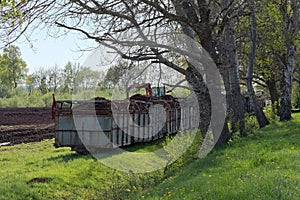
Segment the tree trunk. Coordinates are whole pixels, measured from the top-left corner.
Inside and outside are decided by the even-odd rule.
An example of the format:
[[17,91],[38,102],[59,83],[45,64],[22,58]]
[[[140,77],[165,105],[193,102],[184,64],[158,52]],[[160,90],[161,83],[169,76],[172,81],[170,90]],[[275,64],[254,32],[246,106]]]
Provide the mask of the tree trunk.
[[295,108],[298,109],[300,108],[300,98],[298,98],[296,104]]
[[[200,121],[199,128],[201,131],[203,137],[205,137],[210,125],[211,121],[211,98],[206,84],[201,74],[197,71],[195,67],[188,62],[187,74],[186,78],[189,83],[192,87],[197,97],[199,108],[199,115]],[[212,37],[212,31],[210,26],[209,15],[209,11],[208,7],[205,3],[205,1],[199,1],[199,7],[201,19],[201,26],[206,31],[200,31],[206,34],[200,34],[200,32],[194,32],[192,28],[185,24],[181,24],[184,33],[191,38],[195,39],[195,34],[200,38],[200,42],[203,48],[208,52],[215,62],[216,62],[215,50]],[[197,17],[192,15],[196,13],[190,11],[189,4],[182,3],[181,5],[180,1],[175,0],[173,1],[177,14],[190,19],[191,18],[196,19]],[[217,146],[228,142],[231,137],[226,121],[225,122],[221,134],[215,142]],[[215,135],[214,129],[214,125],[212,123],[212,131]]]
[[[222,116],[222,108],[224,111],[224,108],[222,104],[216,104],[212,105],[212,102],[210,94],[206,84],[202,76],[196,69],[193,65],[189,64],[189,67],[187,68],[188,76],[185,77],[189,83],[192,87],[197,97],[199,108],[199,113],[200,119],[199,128],[201,131],[203,137],[205,137],[210,126],[211,127],[214,138],[213,138],[216,146],[219,146],[229,141],[232,136],[229,131],[227,122],[226,118],[223,126],[221,133],[218,133],[220,125],[220,121],[212,120],[212,111],[213,109],[218,112],[219,115]],[[216,87],[211,89],[218,90],[210,93],[217,94],[221,95],[221,89]],[[212,80],[208,80],[218,85],[216,78]],[[210,72],[205,75],[210,76]],[[213,98],[218,98],[214,96]]]
[[[196,33],[200,40],[201,44],[212,57],[217,64],[221,59],[221,64],[218,65],[220,71],[222,75],[225,86],[226,94],[226,98],[229,111],[229,114],[231,114],[232,122],[232,132],[235,132],[239,129],[242,134],[244,131],[244,109],[240,87],[238,67],[238,62],[236,50],[236,46],[235,33],[234,28],[233,21],[229,19],[227,23],[225,23],[225,31],[223,35],[222,41],[218,41],[213,38],[213,31],[210,20],[210,10],[207,2],[202,0],[198,0],[199,13],[201,20],[200,26],[203,30]],[[227,0],[223,0],[222,3],[224,8],[228,8],[229,3]],[[217,42],[221,48],[219,48],[220,52],[216,53],[216,46]]]
[[254,111],[257,120],[259,124],[260,128],[264,127],[269,124],[269,122],[264,113],[261,107],[259,106],[258,105],[256,100],[252,82],[255,63],[256,45],[257,38],[256,27],[256,22],[255,7],[254,0],[249,0],[250,13],[251,21],[251,31],[250,44],[249,61],[247,71],[246,79],[246,83],[250,101],[250,104]]
[[293,79],[293,75],[296,65],[296,50],[295,39],[298,33],[299,29],[299,3],[295,0],[291,0],[289,1],[285,1],[281,6],[281,10],[285,24],[285,30],[283,31],[283,35],[285,40],[286,48],[286,63],[283,72],[281,92],[281,97],[279,113],[280,115],[280,121],[290,120],[292,118],[291,113],[292,106],[291,102],[292,90]]
[[210,123],[211,119],[211,101],[208,89],[205,82],[204,81],[202,75],[196,70],[194,66],[192,66],[189,62],[189,66],[187,69],[188,75],[185,77],[188,82],[192,87],[194,93],[196,94],[199,107],[199,117],[200,119],[199,128],[204,139],[209,128]]
[[222,65],[220,66],[225,86],[227,103],[228,105],[229,116],[231,121],[232,132],[235,132],[239,130],[242,135],[245,129],[244,120],[244,107],[241,93],[239,76],[238,67],[238,62],[236,50],[236,41],[234,28],[233,21],[229,20],[225,25],[225,29],[223,35],[223,40],[220,45],[221,53],[220,51],[221,57],[221,61]]
[[266,80],[266,82],[270,95],[272,106],[272,112],[277,115],[278,115],[279,107],[279,94],[277,88],[277,86],[275,78],[269,78],[271,79]]
[[287,47],[287,62],[283,72],[282,88],[280,89],[282,90],[279,113],[280,115],[280,121],[290,120],[292,118],[291,113],[292,106],[291,102],[292,88],[292,83],[293,75],[296,63],[295,56],[295,45],[290,45],[288,46]]

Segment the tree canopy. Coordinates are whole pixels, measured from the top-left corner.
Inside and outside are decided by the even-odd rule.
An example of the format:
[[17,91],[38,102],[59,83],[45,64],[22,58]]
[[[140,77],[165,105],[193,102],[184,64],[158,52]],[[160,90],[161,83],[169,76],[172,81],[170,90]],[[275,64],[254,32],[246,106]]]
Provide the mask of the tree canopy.
[[0,83],[1,91],[4,93],[0,94],[6,96],[6,92],[13,88],[17,88],[20,83],[24,80],[25,80],[25,76],[28,70],[25,61],[21,58],[21,54],[20,49],[16,46],[9,46],[6,48],[4,48],[3,53],[0,58],[0,77],[1,85]]

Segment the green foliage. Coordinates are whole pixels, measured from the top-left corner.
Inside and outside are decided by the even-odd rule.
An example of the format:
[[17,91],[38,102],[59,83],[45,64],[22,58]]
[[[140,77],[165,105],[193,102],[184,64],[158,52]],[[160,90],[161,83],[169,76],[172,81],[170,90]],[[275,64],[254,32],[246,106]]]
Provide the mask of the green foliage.
[[[111,90],[106,90],[99,88],[98,84],[102,78],[100,72],[91,70],[90,68],[80,66],[79,64],[68,62],[62,70],[56,66],[47,69],[41,68],[34,73],[27,75],[27,69],[20,57],[20,53],[18,47],[13,46],[8,49],[5,49],[5,53],[0,58],[0,69],[3,71],[0,71],[0,107],[47,107],[52,105],[52,94],[56,94],[56,99],[78,99],[82,100],[89,99],[99,96],[111,99]],[[13,53],[11,53],[11,49],[13,49]],[[20,65],[17,65],[18,61]]]
[[172,135],[166,137],[164,141],[163,140],[162,145],[164,149],[168,154],[168,162],[164,170],[164,178],[166,178],[173,174],[175,171],[189,163],[198,158],[199,150],[200,149],[203,142],[202,133],[198,130],[191,130],[189,131],[184,131],[180,132],[177,134],[172,136]]
[[[182,97],[186,97],[191,95],[191,91],[187,89],[181,88],[176,88],[176,89],[169,93],[167,93],[178,98]],[[168,91],[167,89],[166,93]]]
[[[293,84],[292,100],[292,104],[295,108],[297,105],[297,104],[299,104],[300,94],[300,84],[295,84],[297,83]],[[299,107],[300,105],[298,105]]]
[[10,90],[17,88],[19,84],[21,84],[24,79],[25,81],[26,74],[28,70],[26,64],[24,60],[22,60],[21,55],[20,49],[16,46],[9,46],[6,48],[4,48],[3,53],[0,57],[0,93],[0,97],[7,97]]
[[[284,55],[285,57],[286,52],[283,34],[284,30],[283,22],[283,18],[280,12],[278,3],[273,1],[255,1],[256,6],[255,7],[256,11],[257,23],[256,29],[257,33],[257,39],[255,63],[253,78],[255,86],[263,86],[264,89],[267,88],[271,91],[272,89],[272,100],[276,101],[279,97],[275,94],[279,89],[279,82],[282,77],[282,72],[285,60]],[[237,41],[240,46],[239,50],[239,62],[241,65],[241,79],[245,81],[247,68],[249,60],[249,56],[248,54],[250,47],[249,37],[250,31],[249,26],[249,16],[245,14],[238,22],[236,26],[237,34],[242,38]]]
[[245,113],[245,131],[248,133],[250,133],[258,129],[259,127],[259,125],[257,121],[256,116],[252,113]]
[[77,86],[76,83],[76,78],[79,70],[79,66],[75,64],[74,65],[70,62],[68,62],[63,69],[62,77],[63,75],[62,82],[62,91],[66,93],[72,93],[74,88]]
[[43,94],[35,92],[28,95],[27,93],[23,92],[22,93],[13,95],[9,98],[1,98],[0,101],[0,107],[45,107],[49,106],[48,107],[52,105],[52,100],[51,93]]
[[[268,106],[264,108],[264,112],[267,118],[270,119],[271,123],[275,123],[277,119],[278,120],[279,120],[278,111],[276,109],[276,105],[275,106],[271,105],[272,106]],[[279,103],[277,102],[274,103],[277,104]]]
[[[114,88],[119,82],[122,78],[124,76],[131,70],[134,70],[135,66],[136,67],[133,63],[129,63],[124,61],[122,62],[120,62],[116,65],[109,68],[104,78],[103,82],[99,83],[105,88]],[[130,77],[126,77],[126,79],[130,79]],[[131,80],[124,80],[126,82]],[[128,85],[125,85],[125,87],[127,86],[128,88]]]
[[[0,107],[48,107],[52,105],[52,96],[53,92],[47,92],[44,94],[38,91],[27,92],[22,89],[16,89],[18,90],[13,90],[9,92],[8,93],[9,98],[6,97],[0,98]],[[91,90],[82,90],[75,95],[73,95],[70,93],[59,92],[55,93],[55,96],[57,100],[69,100],[74,99],[81,100],[85,100],[93,98],[96,96],[103,97],[109,99],[111,99],[111,94],[112,90],[107,89],[105,90],[101,90],[97,91]]]
[[1,12],[2,20],[10,21],[13,25],[14,24],[16,20],[20,20],[22,23],[23,19],[23,15],[21,11],[20,9],[19,11],[20,5],[27,3],[26,2],[26,0],[2,0],[0,1],[1,5]]

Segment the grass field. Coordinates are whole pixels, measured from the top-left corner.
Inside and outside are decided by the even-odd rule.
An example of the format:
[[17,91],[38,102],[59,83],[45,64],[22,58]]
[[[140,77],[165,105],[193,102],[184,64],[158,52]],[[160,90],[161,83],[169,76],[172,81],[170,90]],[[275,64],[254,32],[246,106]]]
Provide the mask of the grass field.
[[[46,140],[38,143],[24,144],[8,147],[0,147],[0,199],[124,199],[248,199],[300,199],[300,114],[294,114],[293,121],[281,123],[277,122],[261,130],[254,130],[248,137],[242,138],[237,137],[225,147],[214,150],[204,159],[192,161],[178,168],[167,176],[163,175],[163,170],[146,174],[129,174],[117,171],[107,167],[89,155],[79,155],[73,152],[68,148],[61,148],[57,149],[53,147],[53,140]],[[152,145],[146,145],[142,150],[140,146],[131,148],[131,151],[147,152],[162,147],[157,143]],[[142,160],[132,162],[144,162]]]
[[[55,149],[53,146],[53,140],[46,140],[38,143],[24,144],[11,147],[0,147],[0,199],[117,199],[120,197],[125,197],[130,193],[133,188],[137,190],[139,186],[143,186],[143,184],[152,185],[156,179],[153,173],[151,179],[145,181],[146,175],[139,175],[122,173],[107,167],[99,161],[95,159],[90,155],[79,155],[73,152],[68,148],[63,148]],[[154,148],[149,146],[149,151]],[[145,151],[148,151],[146,146]]]
[[197,160],[183,167],[173,176],[165,180],[160,184],[148,190],[142,191],[130,197],[130,199],[192,199],[254,199],[300,199],[300,114],[295,114],[293,120],[288,122],[274,124],[252,133],[246,138],[239,138],[232,142],[229,147],[214,150],[205,158],[201,160]]

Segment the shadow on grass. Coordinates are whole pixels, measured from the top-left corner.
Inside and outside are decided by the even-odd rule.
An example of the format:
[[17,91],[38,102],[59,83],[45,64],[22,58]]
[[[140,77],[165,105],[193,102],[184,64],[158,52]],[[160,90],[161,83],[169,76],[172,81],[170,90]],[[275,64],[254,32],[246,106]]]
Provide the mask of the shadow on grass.
[[293,108],[292,113],[300,113],[300,109],[294,109]]
[[51,157],[46,160],[51,161],[60,161],[67,162],[77,159],[84,159],[86,160],[95,159],[92,155],[88,154],[83,155],[83,154],[74,153],[70,153],[70,154],[59,155],[54,157]]
[[136,152],[153,152],[159,149],[163,148],[162,142],[163,143],[165,141],[165,137],[162,138],[157,140],[156,140],[148,142],[141,143],[137,143],[127,146],[122,147],[121,149],[125,150],[123,151]]
[[60,155],[55,157],[48,158],[49,161],[56,161],[63,160],[61,161],[67,162],[76,159],[93,159],[95,160],[108,158],[117,155],[119,155],[125,152],[135,152],[140,153],[149,152],[153,152],[159,149],[163,148],[162,143],[164,139],[165,138],[154,141],[145,143],[138,143],[126,146],[119,148],[87,148],[86,152],[82,153],[78,153],[74,152],[69,154]]
[[68,162],[79,159],[89,160],[93,160],[95,161],[99,159],[100,158],[107,158],[117,154],[123,153],[119,151],[114,149],[96,149],[98,150],[93,150],[93,152],[91,153],[80,154],[75,152],[73,153],[66,154],[62,155],[54,156],[47,159],[48,161],[63,162]]

